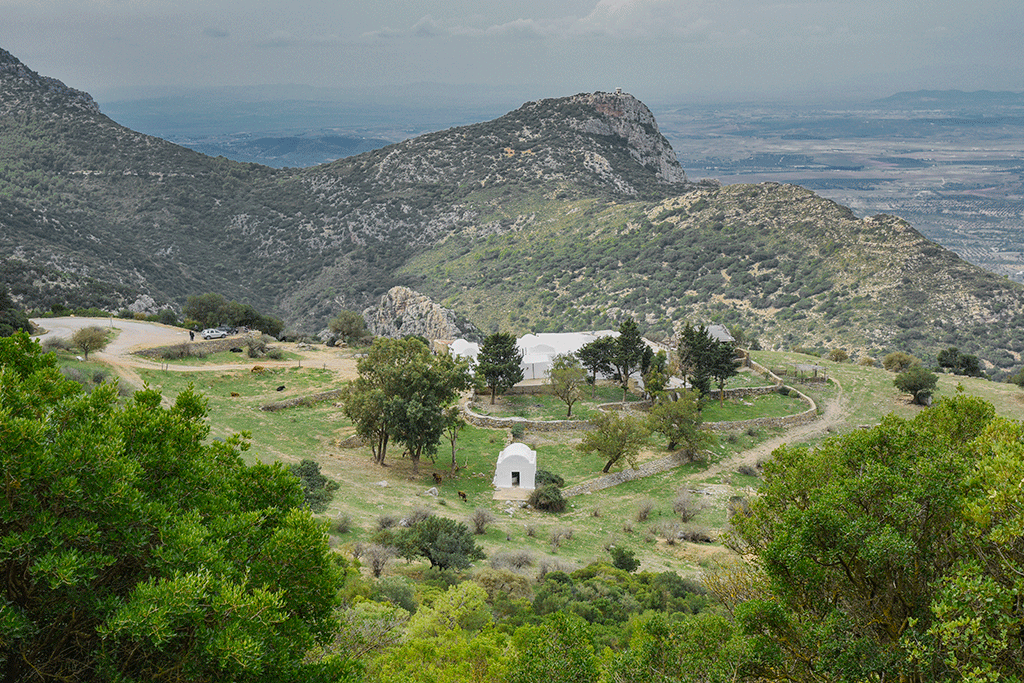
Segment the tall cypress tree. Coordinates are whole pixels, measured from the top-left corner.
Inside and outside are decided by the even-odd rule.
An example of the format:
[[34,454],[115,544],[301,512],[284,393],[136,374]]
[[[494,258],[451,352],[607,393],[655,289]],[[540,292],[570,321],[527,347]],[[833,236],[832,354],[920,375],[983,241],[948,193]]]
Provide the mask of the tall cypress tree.
[[476,374],[484,380],[485,385],[491,389],[491,404],[495,403],[496,393],[505,391],[524,379],[521,365],[523,358],[523,353],[518,347],[516,338],[510,333],[502,333],[498,332],[489,336],[484,340],[477,358]]

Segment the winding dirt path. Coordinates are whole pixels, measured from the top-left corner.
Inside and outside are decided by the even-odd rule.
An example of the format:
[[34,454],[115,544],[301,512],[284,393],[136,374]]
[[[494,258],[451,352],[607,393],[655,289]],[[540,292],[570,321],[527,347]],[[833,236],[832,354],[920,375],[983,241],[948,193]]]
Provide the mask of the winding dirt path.
[[[705,469],[687,476],[685,480],[697,482],[712,479],[726,472],[732,472],[745,465],[754,466],[768,458],[775,449],[785,444],[798,442],[830,433],[846,423],[849,415],[848,403],[842,386],[835,378],[831,378],[838,389],[836,397],[828,403],[822,416],[812,422],[789,429],[783,434],[763,442],[752,448],[716,463]],[[626,469],[597,477],[566,488],[562,496],[570,497],[591,493],[629,481],[650,476],[673,469],[682,463],[674,454],[642,463],[637,469]],[[702,484],[701,489],[722,496],[730,487],[723,485],[712,485]]]
[[836,397],[828,402],[822,415],[814,421],[788,429],[784,434],[772,438],[734,456],[723,460],[698,473],[691,475],[688,479],[704,479],[716,476],[726,471],[734,471],[743,465],[755,466],[769,457],[774,450],[783,445],[799,442],[834,432],[846,423],[850,413],[844,389],[835,377],[829,377],[838,389]]

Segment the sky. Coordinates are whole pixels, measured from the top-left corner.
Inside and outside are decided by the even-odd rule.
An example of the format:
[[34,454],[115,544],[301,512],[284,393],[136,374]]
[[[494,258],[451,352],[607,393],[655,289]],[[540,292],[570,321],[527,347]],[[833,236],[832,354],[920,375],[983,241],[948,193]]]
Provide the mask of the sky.
[[530,99],[621,88],[647,102],[769,100],[881,97],[906,89],[1024,90],[1024,59],[1019,40],[1024,33],[1024,1],[1015,0],[603,0],[0,0],[0,45],[34,70],[103,100],[145,90],[149,93],[183,87],[255,86],[278,83],[390,93],[412,84],[439,84],[511,91]]

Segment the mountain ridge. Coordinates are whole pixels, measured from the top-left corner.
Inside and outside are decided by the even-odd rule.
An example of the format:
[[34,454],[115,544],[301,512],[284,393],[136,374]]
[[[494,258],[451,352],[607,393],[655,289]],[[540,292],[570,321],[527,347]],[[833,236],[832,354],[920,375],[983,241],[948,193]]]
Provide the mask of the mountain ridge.
[[[187,295],[213,290],[281,316],[295,328],[313,332],[340,308],[364,309],[397,284],[421,291],[485,331],[604,327],[628,315],[669,336],[684,321],[725,323],[749,328],[771,345],[850,346],[874,353],[897,346],[926,355],[946,344],[985,354],[992,367],[1005,370],[1020,362],[1024,345],[1005,331],[1020,328],[1023,290],[958,259],[895,217],[857,218],[847,209],[793,185],[727,186],[690,183],[648,108],[626,93],[592,93],[530,102],[494,120],[431,133],[324,165],[302,169],[276,169],[212,158],[117,125],[71,88],[36,74],[5,52],[0,82],[0,132],[9,142],[0,152],[0,245],[20,261],[107,281],[123,300],[144,295],[179,305]],[[30,306],[39,295],[29,282],[17,282],[11,294]],[[983,334],[985,325],[999,325],[999,334]]]

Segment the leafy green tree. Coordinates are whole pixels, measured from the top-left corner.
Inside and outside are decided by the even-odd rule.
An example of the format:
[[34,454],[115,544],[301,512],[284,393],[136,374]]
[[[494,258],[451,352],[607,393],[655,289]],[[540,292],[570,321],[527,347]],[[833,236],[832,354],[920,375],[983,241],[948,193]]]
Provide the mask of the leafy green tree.
[[680,391],[676,400],[659,400],[651,408],[648,414],[648,426],[651,431],[664,435],[668,440],[667,450],[675,450],[680,445],[694,457],[708,446],[713,438],[710,432],[703,427],[699,394],[696,389]]
[[357,362],[358,377],[348,388],[343,397],[344,412],[356,425],[357,433],[370,441],[375,461],[383,465],[389,441],[394,440],[406,446],[416,470],[423,454],[433,458],[446,425],[444,411],[457,400],[459,392],[472,386],[472,379],[467,361],[444,354],[433,355],[418,338],[397,339],[377,338],[366,355]]
[[455,629],[438,636],[406,639],[395,647],[384,650],[380,655],[369,662],[367,679],[382,683],[407,683],[411,681],[430,681],[436,683],[463,683],[470,681],[481,683],[506,683],[506,677],[510,664],[507,659],[507,637],[495,629],[486,629],[481,632],[468,632],[461,629]]
[[578,358],[572,354],[558,354],[552,359],[548,374],[553,393],[567,405],[567,418],[572,418],[572,405],[581,398],[583,386],[586,380],[586,373]]
[[937,355],[937,363],[942,368],[946,368],[950,373],[972,376],[979,376],[982,374],[979,360],[977,356],[960,352],[957,347],[950,347],[941,351]]
[[424,557],[429,561],[431,566],[443,569],[464,569],[469,567],[472,561],[485,558],[482,551],[477,545],[467,525],[448,518],[431,515],[407,528],[395,530],[386,528],[375,537],[375,542],[396,547],[404,557]]
[[184,317],[194,320],[200,327],[210,328],[229,323],[228,302],[226,298],[216,293],[211,292],[198,295],[192,295],[188,296],[182,310]]
[[0,339],[0,434],[0,474],[8,484],[0,511],[0,570],[4,599],[0,613],[0,655],[6,680],[165,680],[314,681],[338,674],[339,655],[309,664],[304,657],[315,644],[327,642],[335,630],[334,605],[341,580],[323,529],[302,506],[302,492],[296,480],[282,466],[245,465],[240,454],[248,445],[239,436],[210,444],[205,399],[189,388],[164,408],[159,393],[146,388],[122,404],[115,385],[100,385],[87,395],[61,376],[52,357],[26,338]]
[[466,581],[451,586],[428,606],[421,607],[411,618],[407,631],[409,638],[428,638],[448,635],[456,631],[472,632],[481,630],[491,622],[491,613],[487,603],[487,594],[483,587],[472,581]]
[[1020,597],[1024,592],[1024,491],[1020,483],[1024,480],[1024,423],[996,418],[971,445],[979,461],[967,482],[967,494],[963,505],[970,551],[944,580],[932,605],[935,620],[928,632],[930,654],[943,659],[964,680],[1024,680],[1024,613],[1020,608]]
[[[653,355],[650,362],[642,375],[645,393],[650,397],[656,397],[663,393],[669,384],[670,375],[668,367],[668,355],[664,350],[660,350]],[[647,347],[649,351],[651,347]]]
[[843,363],[849,361],[849,354],[845,349],[839,348],[834,348],[829,351],[828,358],[829,360],[837,363]]
[[467,424],[458,405],[448,405],[443,412],[443,434],[450,444],[451,448],[451,458],[450,471],[452,475],[458,470],[457,455],[457,443],[460,432],[465,428]]
[[620,325],[619,336],[615,338],[614,353],[610,359],[614,370],[618,377],[623,389],[623,402],[628,395],[629,379],[631,375],[641,370],[645,356],[650,362],[650,350],[641,335],[637,324],[633,319],[628,319]]
[[716,342],[716,344],[710,347],[710,353],[708,359],[709,366],[708,371],[711,377],[717,381],[719,392],[720,404],[724,404],[724,392],[725,384],[729,378],[737,374],[735,344],[725,342]]
[[976,461],[970,445],[993,419],[993,406],[978,399],[959,396],[941,401],[909,422],[890,415],[873,429],[832,438],[816,449],[779,447],[765,466],[763,486],[748,515],[733,516],[738,550],[755,555],[768,578],[773,595],[744,602],[735,607],[736,619],[751,640],[756,675],[773,680],[818,681],[893,680],[941,680],[942,656],[924,655],[920,646],[934,620],[932,605],[944,578],[953,572],[971,545],[963,534],[962,511],[966,480]]
[[250,305],[228,300],[222,295],[212,292],[199,295],[191,295],[187,297],[183,312],[184,317],[195,321],[200,327],[209,328],[223,325],[242,326],[256,329],[276,337],[284,328],[283,321],[261,313]]
[[883,359],[882,364],[885,369],[892,372],[901,372],[915,365],[921,364],[919,359],[907,353],[898,351],[887,354]]
[[596,453],[607,460],[601,472],[608,473],[613,465],[625,459],[635,469],[640,450],[646,442],[649,432],[645,422],[627,411],[600,412],[590,420],[595,428],[585,433],[577,449],[585,453]]
[[535,683],[540,680],[549,683],[594,683],[598,680],[599,663],[594,651],[589,625],[580,617],[562,612],[555,612],[540,625],[522,626],[513,633],[512,644],[517,656],[513,658],[515,665],[509,668],[508,683]]
[[523,358],[523,353],[518,347],[516,337],[510,333],[502,333],[498,332],[487,337],[481,346],[476,363],[476,375],[481,378],[484,385],[491,389],[491,403],[495,404],[496,393],[503,393],[523,379],[523,371],[521,365]]
[[598,374],[610,375],[613,371],[612,359],[615,352],[616,340],[614,336],[604,336],[586,344],[576,351],[575,355],[579,358],[582,365],[591,375],[591,381],[596,396],[596,378]]
[[925,405],[932,394],[937,384],[937,376],[919,365],[914,365],[901,372],[894,378],[894,384],[901,392],[912,394],[914,404]]
[[613,546],[608,549],[612,559],[612,565],[616,568],[628,572],[634,572],[640,565],[640,561],[635,558],[635,552],[631,550],[617,546]]
[[90,351],[101,350],[106,347],[109,342],[107,331],[103,328],[96,326],[89,326],[78,330],[72,335],[71,340],[72,344],[83,352],[84,357],[87,362]]
[[616,653],[609,652],[604,670],[605,680],[621,683],[659,683],[682,680],[710,683],[731,683],[742,679],[749,657],[749,647],[747,641],[731,622],[718,614],[700,613],[672,623],[659,614],[653,614],[635,622],[628,648]]
[[357,312],[348,310],[342,310],[330,321],[328,326],[331,331],[347,343],[355,343],[369,335],[362,315]]
[[701,396],[705,396],[710,392],[713,366],[716,351],[719,342],[711,336],[706,327],[702,326],[694,327],[688,323],[681,331],[679,344],[677,351],[679,359],[679,369],[688,385],[698,390]]
[[290,472],[298,478],[303,489],[305,502],[311,511],[318,514],[325,512],[333,499],[335,491],[339,489],[339,484],[323,475],[319,463],[311,459],[303,459],[300,464],[290,466]]

